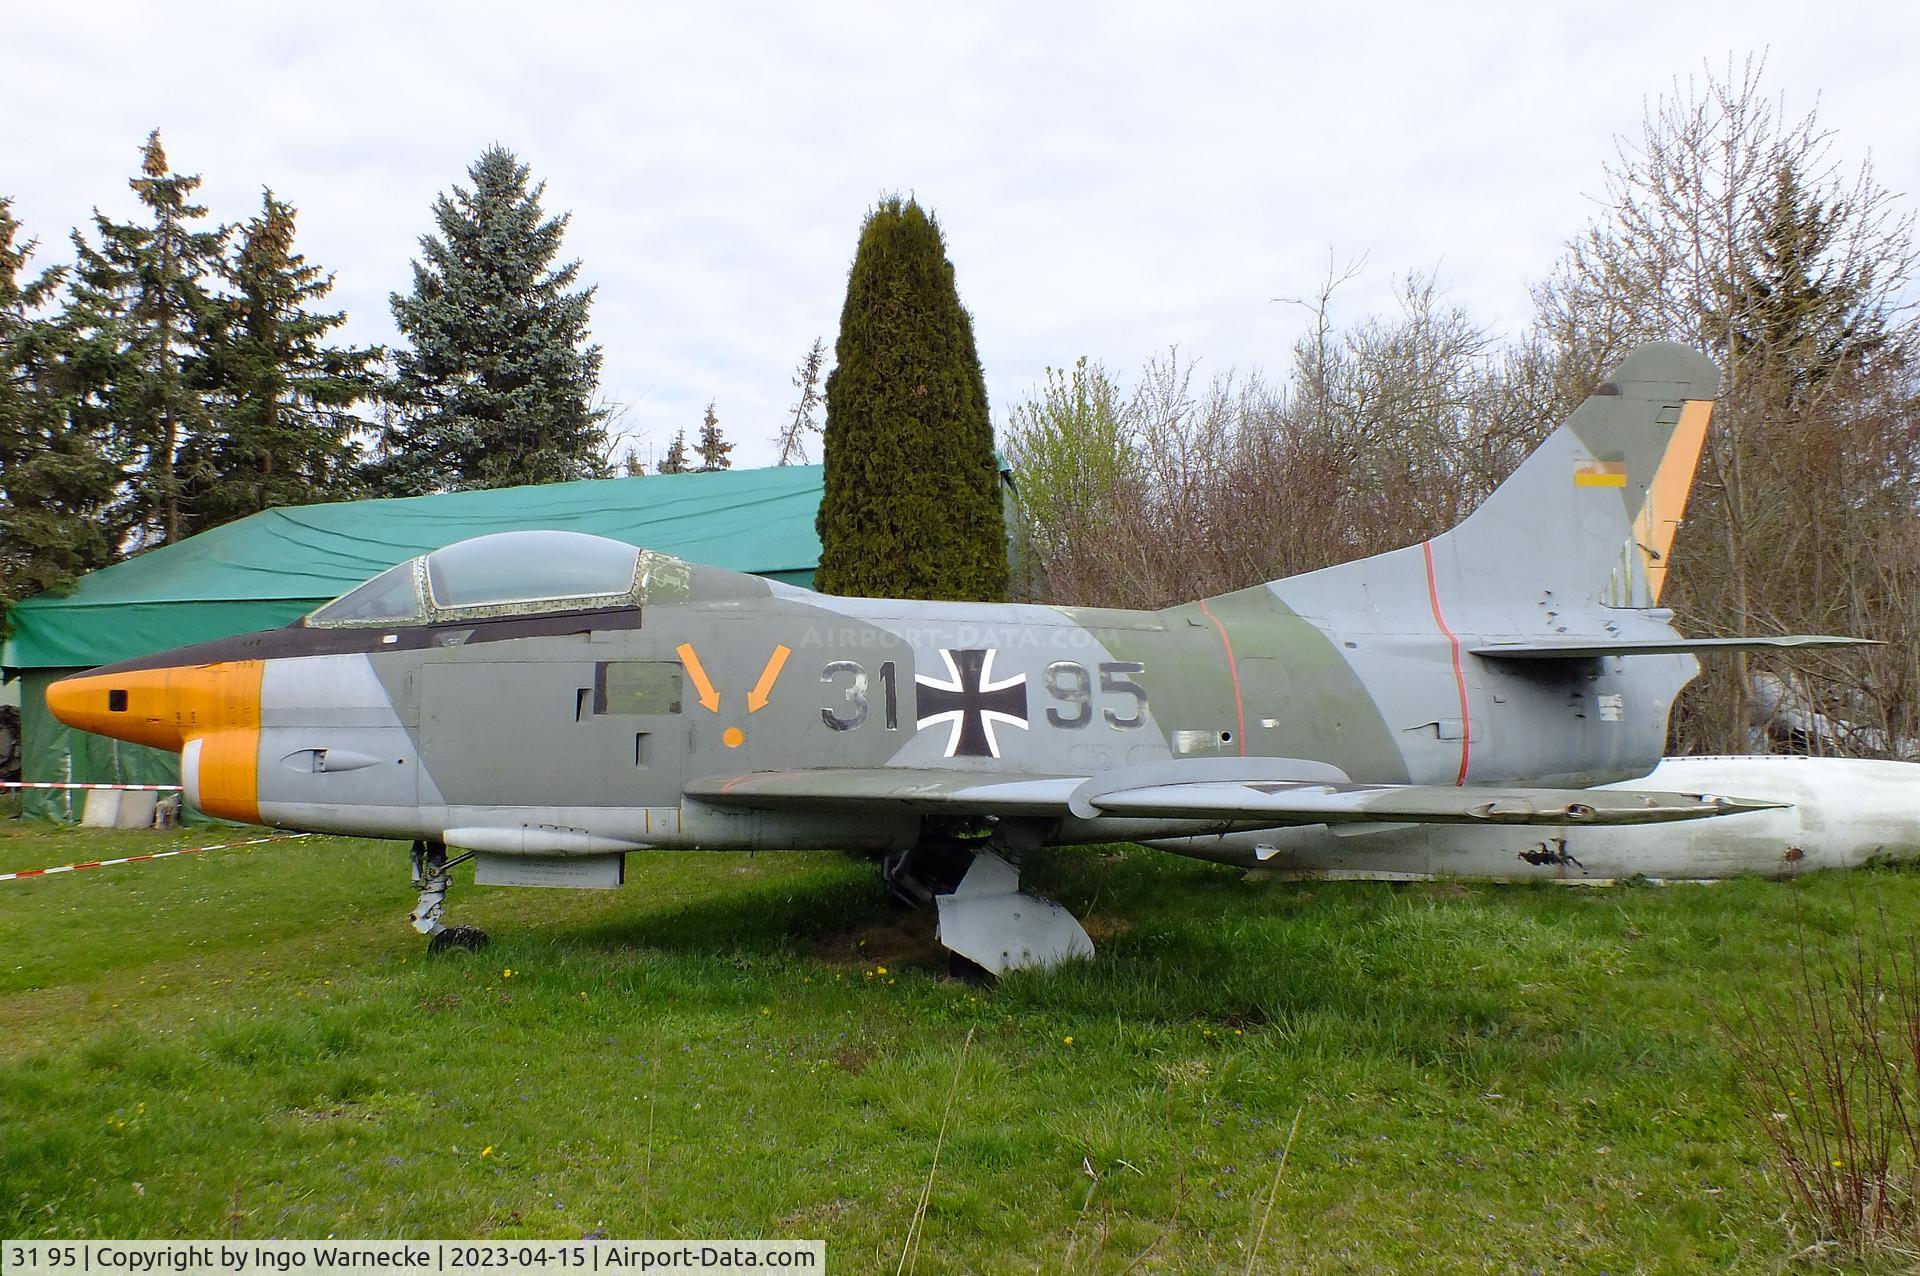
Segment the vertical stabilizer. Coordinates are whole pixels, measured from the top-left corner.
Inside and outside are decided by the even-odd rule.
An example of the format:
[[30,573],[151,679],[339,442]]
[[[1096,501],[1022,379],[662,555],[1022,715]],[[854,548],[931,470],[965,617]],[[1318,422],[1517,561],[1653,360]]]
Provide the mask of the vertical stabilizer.
[[1708,358],[1680,344],[1659,343],[1638,347],[1540,447],[1463,523],[1434,542],[1436,557],[1451,558],[1464,577],[1475,578],[1494,566],[1509,583],[1539,583],[1565,592],[1567,603],[1594,602],[1610,608],[1657,607],[1665,583],[1671,549],[1704,444],[1720,374]]
[[[1661,343],[1639,347],[1461,524],[1427,542],[1280,581],[1265,587],[1281,604],[1334,639],[1393,734],[1410,778],[1466,783],[1477,776],[1528,775],[1579,785],[1639,774],[1658,756],[1672,699],[1698,669],[1659,606],[1675,537],[1703,446],[1720,375],[1711,360],[1684,346]],[[1538,660],[1551,646],[1579,641],[1592,651],[1497,674],[1486,657],[1494,648],[1524,649]],[[1631,672],[1599,655],[1630,646],[1638,652]],[[1451,677],[1432,676],[1440,661]]]

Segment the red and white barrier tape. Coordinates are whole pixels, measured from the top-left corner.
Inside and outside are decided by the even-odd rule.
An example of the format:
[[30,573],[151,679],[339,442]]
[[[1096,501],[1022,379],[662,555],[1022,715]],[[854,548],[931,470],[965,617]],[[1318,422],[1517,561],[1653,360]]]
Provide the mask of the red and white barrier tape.
[[182,791],[181,785],[36,782],[18,782],[0,781],[0,788],[13,789],[66,790],[106,790],[176,792]]
[[285,840],[294,840],[311,836],[307,832],[275,835],[230,843],[198,847],[175,849],[107,860],[83,862],[39,869],[32,869],[0,874],[0,881],[31,878],[212,851],[252,846]]

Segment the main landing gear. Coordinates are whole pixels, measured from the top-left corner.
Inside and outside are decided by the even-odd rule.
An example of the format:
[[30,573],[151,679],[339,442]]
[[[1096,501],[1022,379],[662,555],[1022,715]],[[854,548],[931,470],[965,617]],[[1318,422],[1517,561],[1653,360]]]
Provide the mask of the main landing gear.
[[888,859],[883,870],[890,892],[903,903],[918,904],[931,900],[938,909],[938,941],[956,957],[955,974],[971,973],[968,968],[997,975],[1013,969],[1048,966],[1093,954],[1093,944],[1078,921],[1058,902],[1020,892],[1017,851],[991,842],[934,837]]
[[447,926],[441,921],[447,895],[452,885],[451,869],[471,857],[472,851],[449,861],[445,844],[438,841],[416,840],[411,847],[412,885],[420,894],[418,903],[409,920],[416,930],[429,937],[428,953],[440,953],[451,949],[477,951],[486,947],[491,940],[481,928],[466,926]]

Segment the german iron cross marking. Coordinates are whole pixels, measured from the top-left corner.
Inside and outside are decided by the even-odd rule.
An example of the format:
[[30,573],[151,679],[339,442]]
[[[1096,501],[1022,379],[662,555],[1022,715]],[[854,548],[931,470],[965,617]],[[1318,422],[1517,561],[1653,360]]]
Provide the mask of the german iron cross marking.
[[940,653],[950,676],[945,680],[925,674],[916,674],[917,726],[923,729],[940,723],[951,724],[944,756],[1000,757],[1000,750],[994,729],[995,723],[1028,730],[1026,674],[1020,674],[995,682],[992,677],[993,649],[942,649]]

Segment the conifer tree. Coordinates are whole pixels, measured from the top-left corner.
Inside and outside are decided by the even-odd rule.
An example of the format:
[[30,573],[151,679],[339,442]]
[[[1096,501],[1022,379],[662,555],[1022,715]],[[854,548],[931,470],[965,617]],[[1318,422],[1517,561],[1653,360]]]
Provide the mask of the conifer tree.
[[201,228],[206,209],[190,202],[201,178],[172,172],[156,129],[142,147],[141,173],[129,183],[149,212],[148,224],[117,223],[94,211],[96,246],[77,230],[73,236],[77,259],[63,323],[73,347],[73,372],[83,380],[75,407],[84,419],[104,420],[126,458],[123,521],[136,545],[166,544],[183,534],[177,458],[184,440],[205,427],[206,414],[198,386],[205,375],[207,321],[213,306],[205,286],[224,249],[224,231]]
[[1734,265],[1733,303],[1726,316],[1715,315],[1731,333],[1735,356],[1757,365],[1777,398],[1776,414],[1794,412],[1833,375],[1857,372],[1888,344],[1886,316],[1872,305],[1875,262],[1849,252],[1839,240],[1850,212],[1843,201],[1830,206],[1809,190],[1794,163],[1781,162],[1773,175],[1771,192],[1755,202],[1746,253]]
[[592,405],[601,358],[600,347],[587,342],[592,288],[575,289],[579,262],[552,267],[570,215],[546,218],[540,205],[545,183],[529,186],[529,169],[504,147],[492,146],[468,169],[472,190],[456,186],[433,204],[437,233],[423,235],[411,293],[390,298],[396,323],[411,345],[396,351],[389,391],[397,419],[383,434],[374,480],[385,495],[552,482],[599,476],[606,472],[605,410]]
[[822,340],[817,336],[797,368],[791,383],[800,391],[800,397],[793,408],[793,414],[775,440],[779,448],[777,465],[807,464],[807,435],[821,432],[814,417],[821,403],[819,381],[825,367],[826,351]]
[[681,474],[691,472],[691,467],[688,460],[688,449],[685,429],[677,433],[666,454],[657,465],[657,473],[662,474]]
[[892,197],[868,214],[854,259],[835,350],[837,365],[827,379],[823,498],[817,519],[822,548],[815,584],[826,592],[925,598],[989,600],[1005,597],[1008,570],[1004,523],[987,400],[969,315],[961,304],[939,226],[913,201]]
[[[23,241],[9,200],[0,196],[0,612],[19,598],[68,586],[79,573],[110,563],[115,552],[107,515],[119,476],[104,438],[75,427],[71,419],[65,347],[60,326],[40,313],[60,284],[61,272],[53,269],[30,281],[23,277],[35,244]],[[0,634],[6,631],[6,617],[0,613]]]
[[715,402],[711,401],[707,406],[700,435],[692,450],[701,458],[695,472],[714,472],[728,469],[732,466],[729,454],[735,445],[725,441],[720,430],[715,408]]
[[330,293],[334,279],[294,249],[296,210],[265,190],[260,213],[242,228],[233,257],[221,267],[229,290],[211,311],[207,373],[212,412],[206,428],[187,441],[182,454],[183,503],[189,530],[202,530],[272,506],[351,498],[359,493],[359,454],[353,439],[368,426],[351,409],[374,390],[370,366],[379,351],[326,344],[326,335],[345,321],[344,312],[320,313],[309,308]]

